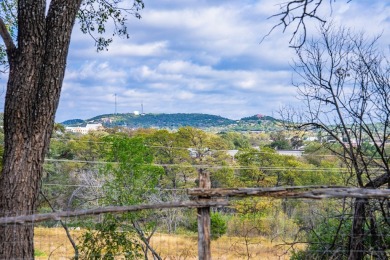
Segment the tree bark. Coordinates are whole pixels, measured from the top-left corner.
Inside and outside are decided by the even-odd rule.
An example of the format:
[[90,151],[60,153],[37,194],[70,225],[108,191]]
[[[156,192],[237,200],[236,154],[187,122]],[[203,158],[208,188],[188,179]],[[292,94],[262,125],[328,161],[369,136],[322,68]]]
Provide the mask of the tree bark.
[[364,230],[364,226],[366,219],[366,209],[367,199],[356,199],[354,203],[354,210],[352,227],[350,241],[349,251],[349,255],[348,260],[354,260],[363,259],[364,253],[365,255],[364,248],[364,236],[365,238]]
[[[39,187],[44,159],[49,143],[65,71],[67,54],[72,30],[77,12],[80,6],[81,0],[52,0],[46,16],[46,0],[18,0],[18,43],[16,48],[6,44],[10,70],[5,101],[4,120],[4,146],[3,169],[0,179],[0,216],[14,216],[34,213],[39,192]],[[34,259],[33,238],[33,225],[9,225],[0,227],[0,259]]]

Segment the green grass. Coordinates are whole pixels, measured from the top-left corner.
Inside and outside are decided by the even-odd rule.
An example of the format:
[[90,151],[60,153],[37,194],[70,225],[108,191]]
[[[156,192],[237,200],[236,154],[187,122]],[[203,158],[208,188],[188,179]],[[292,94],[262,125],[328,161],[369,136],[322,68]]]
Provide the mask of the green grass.
[[34,254],[35,257],[42,257],[46,256],[46,253],[42,251],[38,250],[40,249],[35,249]]

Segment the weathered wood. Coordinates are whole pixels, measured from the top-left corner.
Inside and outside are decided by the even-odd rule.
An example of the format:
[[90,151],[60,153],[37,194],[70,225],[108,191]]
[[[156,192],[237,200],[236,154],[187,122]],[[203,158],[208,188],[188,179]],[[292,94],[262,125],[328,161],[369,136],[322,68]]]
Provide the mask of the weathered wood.
[[376,189],[354,188],[335,186],[296,186],[294,187],[283,187],[261,188],[241,188],[219,189],[200,189],[198,188],[188,189],[188,195],[193,196],[225,197],[235,197],[258,196],[264,197],[287,198],[308,198],[312,199],[335,198],[344,198],[348,197],[355,198],[365,198],[369,199],[380,198],[390,198],[390,189]]
[[[17,44],[13,44],[10,35],[6,35],[4,25],[0,25],[0,34],[5,42],[9,68],[8,80],[6,89],[4,109],[4,151],[2,169],[0,176],[0,217],[24,214],[31,214],[35,211],[37,206],[45,155],[48,150],[66,67],[66,63],[73,26],[82,0],[53,1],[37,0],[20,0],[12,2],[16,4],[16,8],[8,6],[6,13],[17,11],[17,30],[15,30]],[[0,226],[0,259],[34,259],[33,232],[33,226]],[[0,19],[4,19],[3,12]],[[4,1],[0,1],[3,6]]]
[[57,212],[53,213],[40,214],[28,215],[9,217],[0,217],[0,225],[14,224],[35,223],[44,221],[49,220],[59,220],[63,218],[84,216],[93,215],[97,215],[105,213],[119,213],[132,212],[142,210],[158,209],[177,208],[190,208],[209,207],[213,207],[228,206],[228,201],[224,199],[209,199],[205,200],[198,200],[177,202],[171,203],[149,204],[144,204],[128,206],[113,206],[91,209],[72,211]]
[[[201,260],[211,260],[211,224],[210,211],[210,207],[206,207],[202,208],[198,208],[197,211],[198,236],[198,258]],[[200,189],[211,189],[211,184],[210,173],[204,169],[200,168],[199,170],[198,168],[199,186]],[[210,199],[209,195],[205,194],[199,194],[197,199]]]
[[210,233],[211,228],[210,211],[210,207],[206,207],[202,208],[198,208],[197,210],[198,216],[197,214],[198,232],[198,255],[200,260],[207,260],[211,259],[211,247],[210,243],[211,239],[211,231]]
[[[252,188],[218,189],[188,189],[188,194],[192,196],[228,197],[234,197],[259,196],[281,198],[312,198],[316,199],[331,198],[344,198],[348,197],[357,198],[377,199],[384,198],[390,198],[390,189],[374,189],[354,188],[327,186],[297,186],[295,187]],[[120,213],[154,209],[177,208],[191,208],[214,207],[229,206],[228,200],[219,198],[206,198],[195,200],[171,203],[149,204],[115,207],[115,206],[92,209],[73,211],[69,211],[41,214],[15,216],[11,217],[0,217],[0,224],[12,224],[35,223],[50,220],[58,220],[63,218],[102,214],[105,213]],[[308,190],[308,189],[316,187],[319,189]]]

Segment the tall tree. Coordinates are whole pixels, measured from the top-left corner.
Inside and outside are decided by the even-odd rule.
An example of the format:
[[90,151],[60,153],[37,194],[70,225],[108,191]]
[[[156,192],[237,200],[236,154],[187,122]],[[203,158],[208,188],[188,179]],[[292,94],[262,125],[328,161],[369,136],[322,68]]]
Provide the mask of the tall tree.
[[[349,170],[349,179],[348,184],[370,189],[389,188],[390,184],[390,159],[386,146],[390,137],[390,64],[382,52],[378,52],[377,39],[369,41],[362,34],[355,34],[344,28],[338,30],[331,27],[322,28],[319,39],[308,40],[297,52],[298,58],[296,65],[296,71],[300,79],[297,85],[301,97],[306,106],[306,113],[300,115],[300,127],[320,129],[324,133],[331,137],[337,144],[337,150],[328,145],[329,149],[340,158]],[[362,259],[368,255],[374,256],[379,259],[387,259],[385,251],[389,249],[389,244],[385,242],[384,235],[390,227],[388,222],[382,220],[389,218],[390,208],[387,200],[370,201],[366,199],[356,199],[353,203],[353,220],[348,248],[344,248],[348,254],[348,259]]]
[[[128,9],[118,5],[123,1],[113,0],[54,0],[50,1],[42,0],[5,0],[0,3],[0,35],[3,40],[7,59],[9,66],[9,73],[5,100],[4,119],[4,145],[3,168],[0,178],[0,216],[11,216],[34,213],[36,206],[44,158],[47,151],[54,123],[54,118],[59,100],[66,66],[66,62],[72,31],[77,16],[79,18],[82,31],[94,37],[98,51],[105,48],[112,40],[97,36],[105,31],[105,24],[109,19],[113,19],[119,27],[115,30],[114,34],[127,35],[125,24],[125,16],[129,13],[139,17],[138,10],[144,7],[141,0],[127,1],[132,3]],[[0,226],[0,259],[30,259],[34,257],[33,240],[33,226],[16,225],[14,226]]]

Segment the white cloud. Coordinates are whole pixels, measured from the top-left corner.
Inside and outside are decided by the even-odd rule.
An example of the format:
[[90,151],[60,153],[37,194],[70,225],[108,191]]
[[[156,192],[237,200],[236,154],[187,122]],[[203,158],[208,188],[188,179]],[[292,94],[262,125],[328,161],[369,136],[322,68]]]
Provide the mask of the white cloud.
[[130,58],[133,56],[147,57],[148,56],[160,56],[167,51],[167,47],[168,41],[162,41],[143,44],[133,44],[128,42],[120,41],[121,42],[116,41],[110,47],[110,51],[103,54],[110,57],[115,56],[126,56]]
[[[235,1],[231,0],[162,0],[148,2],[140,20],[129,18],[129,27],[130,39],[115,39],[108,52],[96,53],[92,40],[75,29],[73,36],[60,106],[57,115],[59,121],[71,118],[87,118],[114,111],[114,94],[117,92],[118,112],[131,112],[139,109],[142,101],[146,112],[159,112],[163,113],[184,112],[212,113],[232,118],[238,118],[258,113],[271,114],[284,104],[295,102],[296,89],[291,85],[292,72],[290,64],[295,51],[287,46],[294,28],[290,28],[282,35],[282,28],[278,28],[259,45],[260,40],[277,23],[277,19],[266,19],[280,10],[275,0],[254,1],[250,0]],[[372,34],[384,33],[383,42],[387,44],[389,23],[389,5],[384,1],[353,1],[349,3],[342,1],[335,1],[331,11],[326,1],[322,14],[328,16],[331,12],[334,23],[341,23]],[[310,21],[309,28],[316,27]]]

